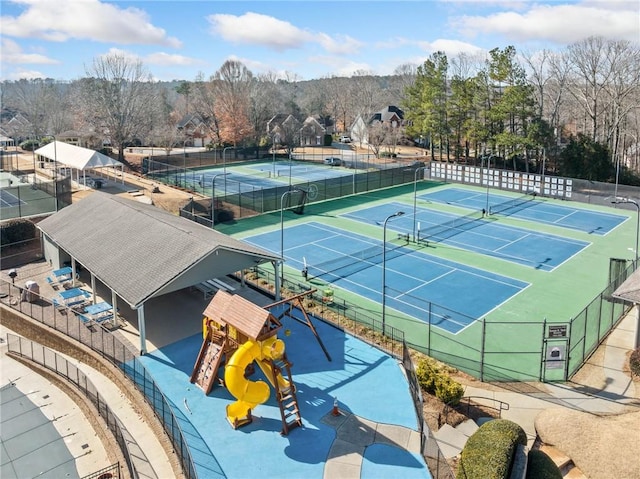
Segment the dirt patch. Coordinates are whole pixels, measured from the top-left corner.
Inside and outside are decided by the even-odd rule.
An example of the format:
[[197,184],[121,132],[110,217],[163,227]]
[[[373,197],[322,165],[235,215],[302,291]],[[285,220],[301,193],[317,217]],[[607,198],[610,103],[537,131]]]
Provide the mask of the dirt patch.
[[640,412],[624,414],[615,416],[599,417],[587,413],[564,409],[555,408],[542,411],[536,419],[535,424],[541,441],[555,447],[571,458],[576,466],[589,478],[611,479],[640,477],[640,422]]

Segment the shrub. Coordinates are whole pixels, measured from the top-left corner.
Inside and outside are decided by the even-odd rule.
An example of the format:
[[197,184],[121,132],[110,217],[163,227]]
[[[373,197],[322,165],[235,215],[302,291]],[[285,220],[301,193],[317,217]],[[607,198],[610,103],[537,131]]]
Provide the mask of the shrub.
[[36,140],[32,139],[31,140],[27,140],[19,144],[20,148],[23,150],[28,151],[32,151],[40,147],[40,142]]
[[421,388],[430,394],[434,395],[446,404],[457,405],[462,397],[464,392],[463,387],[438,366],[436,362],[430,359],[424,358],[420,360],[416,369],[416,375]]
[[26,219],[21,218],[19,219],[13,219],[0,224],[0,242],[2,245],[6,245],[32,239],[36,237],[36,227],[34,223]]
[[509,475],[514,454],[518,444],[527,445],[526,433],[519,425],[511,421],[502,419],[496,419],[483,424],[468,440],[461,454],[458,470],[456,475],[457,479],[506,479]]
[[527,470],[526,479],[562,479],[563,476],[560,470],[550,457],[540,450],[532,450],[528,453]]
[[464,393],[463,387],[457,382],[446,375],[441,374],[436,378],[435,387],[435,396],[443,402],[452,406],[458,405]]
[[632,375],[640,376],[640,348],[633,350],[632,352],[629,359],[629,365]]

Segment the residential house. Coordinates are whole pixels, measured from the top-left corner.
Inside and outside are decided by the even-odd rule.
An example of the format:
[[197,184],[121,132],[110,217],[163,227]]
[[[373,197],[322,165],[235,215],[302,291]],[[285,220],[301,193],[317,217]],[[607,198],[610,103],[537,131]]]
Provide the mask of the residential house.
[[300,129],[300,146],[322,146],[324,143],[324,136],[331,133],[333,129],[333,124],[328,117],[313,116],[309,116],[303,123]]
[[206,144],[210,142],[208,135],[208,128],[202,117],[196,113],[185,115],[176,125],[184,139],[187,146],[200,147],[206,146]]
[[267,134],[272,140],[274,144],[285,145],[292,147],[299,143],[299,139],[301,126],[301,122],[291,114],[277,114],[267,122]]
[[399,108],[395,106],[388,106],[385,108],[372,114],[362,115],[357,116],[349,131],[352,141],[364,144],[368,143],[368,129],[373,125],[379,123],[387,124],[394,128],[401,128],[404,124],[404,112]]

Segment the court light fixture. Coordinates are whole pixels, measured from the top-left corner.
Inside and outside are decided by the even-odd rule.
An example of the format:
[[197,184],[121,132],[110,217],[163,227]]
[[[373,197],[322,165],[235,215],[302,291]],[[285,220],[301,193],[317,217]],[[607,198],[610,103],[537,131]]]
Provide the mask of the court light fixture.
[[382,331],[383,335],[386,335],[386,229],[388,221],[393,218],[401,216],[405,214],[402,210],[390,215],[384,220],[383,227],[383,245],[382,268]]

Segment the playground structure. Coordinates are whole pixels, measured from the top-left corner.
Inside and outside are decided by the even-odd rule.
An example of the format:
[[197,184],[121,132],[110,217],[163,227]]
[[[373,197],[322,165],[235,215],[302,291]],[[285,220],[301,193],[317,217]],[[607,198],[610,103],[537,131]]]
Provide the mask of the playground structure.
[[[208,395],[217,379],[221,382],[236,399],[234,403],[227,405],[226,412],[228,420],[233,427],[237,428],[252,422],[252,409],[268,400],[270,393],[270,386],[264,381],[250,381],[247,377],[254,373],[254,364],[258,365],[271,385],[276,390],[276,398],[280,409],[283,426],[281,434],[286,435],[290,429],[302,425],[302,421],[296,395],[296,389],[291,376],[291,364],[287,359],[284,342],[276,336],[282,326],[281,322],[266,309],[256,305],[238,295],[233,295],[220,289],[205,309],[203,321],[203,343],[197,358],[191,377],[191,382],[196,384]],[[224,365],[224,379],[219,378],[219,368]]]

